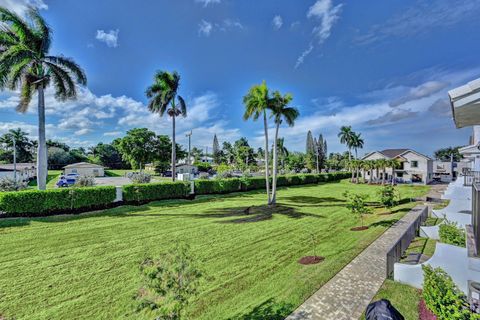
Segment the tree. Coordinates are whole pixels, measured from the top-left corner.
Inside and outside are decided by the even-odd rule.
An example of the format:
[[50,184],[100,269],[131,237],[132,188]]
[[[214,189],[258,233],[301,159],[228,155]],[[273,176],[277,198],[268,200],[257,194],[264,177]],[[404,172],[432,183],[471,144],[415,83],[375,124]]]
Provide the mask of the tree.
[[314,170],[316,161],[316,143],[314,139],[311,131],[309,130],[307,134],[306,143],[306,164],[309,170]]
[[346,199],[347,199],[346,208],[350,210],[352,214],[357,215],[360,217],[361,221],[361,226],[364,227],[364,215],[373,213],[371,208],[367,206],[366,201],[368,199],[368,195],[364,194],[355,194],[347,191],[343,193]]
[[127,132],[126,136],[118,141],[118,150],[121,152],[123,160],[127,161],[131,164],[132,168],[138,169],[142,171],[145,164],[153,160],[156,156],[157,144],[157,137],[155,133],[145,128],[135,128],[128,131]]
[[[289,153],[288,149],[285,147],[284,142],[284,138],[279,138],[277,141],[277,147],[279,158],[281,165],[282,169],[285,170],[285,159],[288,157]],[[261,149],[260,147],[259,149]]]
[[305,155],[302,153],[296,152],[292,152],[294,153],[289,153],[286,158],[286,165],[290,171],[299,172],[305,168]]
[[237,167],[244,170],[248,169],[249,164],[253,164],[257,161],[255,161],[255,156],[253,148],[251,148],[249,144],[247,138],[243,137],[238,140],[234,142],[234,146],[233,147],[235,158],[235,162]]
[[351,158],[351,153],[353,138],[355,134],[352,130],[351,126],[342,126],[340,129],[340,133],[339,131],[338,136],[340,139],[340,143],[344,144],[347,146],[349,154],[349,161]]
[[282,122],[285,122],[288,126],[293,127],[296,119],[299,115],[298,109],[288,106],[293,98],[291,94],[287,94],[283,95],[279,92],[275,91],[270,102],[270,108],[274,119],[275,127],[275,132],[273,154],[273,166],[272,189],[272,195],[270,204],[275,206],[276,202],[277,173],[278,167],[278,150],[277,146],[279,129]]
[[149,309],[157,319],[179,320],[184,318],[184,311],[190,302],[198,293],[198,289],[203,273],[197,266],[196,260],[191,256],[189,245],[176,243],[176,246],[156,259],[151,258],[147,258],[140,264],[140,271],[144,283],[138,292],[137,299],[139,302],[138,310]]
[[391,177],[392,175],[391,184],[394,185],[395,185],[395,170],[400,166],[400,162],[396,159],[390,159],[388,160],[387,161],[387,166],[391,168]]
[[11,129],[6,133],[0,137],[0,144],[3,145],[7,152],[5,152],[1,159],[10,163],[13,162],[13,152],[14,142],[15,140],[16,159],[18,163],[27,163],[33,161],[33,152],[32,148],[33,146],[32,142],[28,139],[28,134],[19,128],[17,129]]
[[172,148],[171,157],[172,177],[172,181],[175,181],[176,177],[176,151],[175,128],[175,121],[176,117],[181,116],[186,117],[187,113],[185,101],[178,93],[180,81],[180,75],[176,72],[171,73],[164,71],[158,71],[154,77],[154,82],[146,91],[146,96],[150,99],[148,103],[148,109],[152,112],[157,113],[162,117],[166,112],[172,119]]
[[265,142],[264,146],[265,160],[265,169],[266,185],[268,204],[270,204],[271,200],[270,192],[269,167],[269,158],[268,151],[269,147],[268,138],[268,131],[267,110],[269,107],[270,98],[269,95],[269,90],[267,86],[265,80],[259,85],[254,85],[244,97],[243,100],[245,107],[244,120],[247,120],[251,118],[255,121],[261,116],[263,116],[264,128],[264,134]]
[[355,158],[358,159],[358,149],[362,149],[364,145],[364,141],[360,133],[353,133],[351,140],[351,145],[355,152]]
[[51,43],[51,30],[37,10],[31,9],[27,13],[28,21],[18,15],[4,8],[0,8],[0,21],[2,25],[0,32],[0,88],[15,91],[19,89],[20,93],[20,100],[16,110],[25,113],[28,109],[35,90],[38,95],[38,139],[37,162],[37,181],[39,190],[46,190],[47,170],[47,149],[45,133],[45,105],[44,90],[52,83],[55,92],[55,96],[58,100],[75,99],[77,94],[76,83],[86,85],[87,80],[84,72],[73,60],[62,56],[53,56],[49,55]]
[[327,153],[326,146],[326,140],[324,139],[322,134],[320,134],[317,140],[316,146],[317,162],[317,172],[320,173],[322,168],[324,168]]
[[397,191],[394,187],[390,185],[387,185],[378,191],[379,198],[379,202],[385,206],[385,208],[391,208],[395,206],[398,202],[399,195]]
[[460,154],[459,149],[462,147],[449,147],[445,148],[439,149],[434,152],[434,156],[436,160],[448,162],[449,160],[450,162],[453,157],[453,161],[458,162],[464,157]]
[[221,151],[218,140],[216,134],[214,136],[212,149],[213,161],[217,165],[221,163]]
[[102,165],[109,168],[114,169],[123,169],[129,166],[123,161],[121,153],[111,144],[103,143],[99,142],[95,147],[91,148],[95,155],[95,159]]
[[225,158],[226,163],[230,165],[234,163],[235,159],[235,155],[233,147],[230,142],[224,141],[222,145],[222,152]]

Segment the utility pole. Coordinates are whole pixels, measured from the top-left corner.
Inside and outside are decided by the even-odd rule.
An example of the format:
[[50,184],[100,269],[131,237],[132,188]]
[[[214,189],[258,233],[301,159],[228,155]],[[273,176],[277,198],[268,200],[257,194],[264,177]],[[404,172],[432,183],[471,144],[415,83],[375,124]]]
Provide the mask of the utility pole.
[[208,158],[207,160],[208,154],[208,146],[204,147],[206,148],[206,154],[205,152],[204,162],[207,163],[208,161],[207,162]]
[[189,132],[191,133],[186,134],[186,137],[188,137],[188,157],[187,164],[190,165],[191,165],[191,141],[192,131]]
[[16,161],[16,143],[15,138],[12,138],[13,144],[13,164],[14,174],[14,178],[15,188],[17,185],[17,178]]

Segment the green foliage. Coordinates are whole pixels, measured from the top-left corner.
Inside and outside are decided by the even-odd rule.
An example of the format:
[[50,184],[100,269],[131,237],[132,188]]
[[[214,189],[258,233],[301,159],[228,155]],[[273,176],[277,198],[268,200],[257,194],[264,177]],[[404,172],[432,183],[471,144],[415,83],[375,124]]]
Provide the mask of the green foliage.
[[116,144],[117,148],[121,153],[124,160],[129,162],[133,168],[142,169],[145,164],[151,161],[155,158],[157,146],[157,137],[155,133],[145,128],[135,128],[128,131],[127,132],[126,136],[119,140]]
[[469,311],[466,298],[462,291],[458,289],[449,275],[439,267],[434,269],[428,265],[422,266],[424,272],[423,295],[426,306],[437,316],[439,320],[460,320],[479,319],[477,314],[475,315]]
[[26,189],[28,187],[28,183],[24,181],[14,181],[16,180],[7,176],[6,177],[0,178],[0,192],[3,192],[18,191]]
[[185,308],[189,303],[198,293],[198,288],[203,274],[197,266],[195,261],[190,252],[190,247],[186,244],[181,244],[177,243],[175,247],[163,254],[158,259],[146,258],[140,265],[140,271],[143,278],[144,284],[138,292],[137,299],[139,302],[138,310],[148,309],[157,319],[172,320],[178,320],[184,318],[184,312]]
[[397,191],[394,186],[390,185],[387,185],[378,191],[379,199],[380,203],[384,205],[386,208],[390,208],[396,205],[398,201],[399,197],[399,195]]
[[85,176],[81,175],[83,176],[78,177],[76,181],[75,182],[75,187],[91,187],[95,186],[95,178],[92,176]]
[[40,190],[28,190],[20,192],[12,192],[0,194],[0,211],[4,211],[9,216],[22,216],[26,215],[31,216],[62,212],[74,209],[85,209],[97,207],[102,207],[110,205],[116,198],[116,187],[97,187],[95,188],[79,188],[59,189],[39,191]]
[[243,177],[241,178],[242,184],[242,190],[245,191],[251,190],[264,189],[266,186],[266,179],[263,177]]
[[453,157],[453,161],[457,161],[456,162],[460,161],[463,157],[460,153],[459,150],[462,146],[458,146],[456,147],[450,147],[439,149],[434,152],[435,159],[441,161],[450,161],[452,156]]
[[212,169],[212,165],[210,163],[202,162],[195,162],[194,165],[195,166],[197,167],[199,172],[207,172],[211,170]]
[[439,226],[439,231],[440,241],[444,243],[450,244],[462,247],[466,247],[466,237],[465,230],[459,227],[457,223],[445,220],[445,222]]
[[123,186],[123,195],[124,201],[129,202],[142,202],[166,199],[180,199],[185,197],[190,191],[190,186],[183,182],[161,182],[163,183],[140,184],[129,185]]
[[370,214],[373,212],[371,208],[367,206],[366,201],[367,200],[369,196],[365,194],[356,194],[345,191],[343,195],[347,200],[346,207],[350,210],[352,214],[357,215],[359,216],[362,222],[362,227],[363,225],[363,216],[366,214]]
[[147,184],[151,182],[151,175],[143,172],[130,172],[132,173],[128,173],[127,176],[133,184]]
[[195,180],[195,193],[200,195],[207,194],[218,194],[236,192],[240,191],[242,184],[241,185],[242,180],[238,178],[232,178],[230,179],[223,179],[203,180],[199,179]]

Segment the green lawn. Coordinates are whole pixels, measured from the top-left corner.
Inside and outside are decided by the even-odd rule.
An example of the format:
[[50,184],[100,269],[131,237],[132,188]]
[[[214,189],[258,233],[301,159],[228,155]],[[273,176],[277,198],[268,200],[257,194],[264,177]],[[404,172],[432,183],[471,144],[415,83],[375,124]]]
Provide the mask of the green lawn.
[[[56,184],[61,173],[62,175],[63,171],[64,170],[48,170],[47,181],[47,189],[52,189],[56,187]],[[29,187],[36,187],[37,185],[37,183],[36,178],[29,183]]]
[[[233,195],[202,197],[194,201],[172,201],[156,202],[137,207],[126,206],[79,216],[61,216],[32,219],[0,219],[0,314],[7,318],[26,319],[152,319],[151,315],[136,312],[133,298],[139,287],[138,263],[147,255],[156,255],[167,250],[177,239],[189,243],[207,277],[200,289],[200,294],[188,310],[188,319],[281,319],[293,310],[334,275],[415,204],[407,201],[392,210],[393,215],[381,215],[383,208],[376,209],[377,213],[366,217],[369,230],[358,232],[349,231],[360,222],[345,209],[342,193],[347,190],[375,195],[379,186],[355,185],[344,182],[279,189],[279,210],[273,214],[255,214],[244,216],[243,208],[265,204],[264,192],[252,192]],[[303,266],[296,262],[300,257],[311,254],[310,237],[312,231],[318,236],[317,253],[327,259],[319,265]],[[429,187],[415,186],[399,186],[400,193],[403,198],[417,197],[425,193]]]
[[407,249],[405,253],[405,258],[408,254],[413,253],[418,253],[426,255],[432,257],[435,251],[436,242],[437,241],[429,238],[416,237],[411,243],[409,247]]

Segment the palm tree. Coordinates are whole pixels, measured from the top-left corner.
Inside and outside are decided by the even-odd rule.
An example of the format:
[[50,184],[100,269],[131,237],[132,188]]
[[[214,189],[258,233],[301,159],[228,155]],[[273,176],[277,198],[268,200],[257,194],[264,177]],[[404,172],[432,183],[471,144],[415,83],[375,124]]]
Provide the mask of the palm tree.
[[273,170],[272,193],[271,204],[274,205],[276,204],[276,194],[277,176],[278,160],[277,162],[278,152],[277,144],[278,140],[278,134],[281,123],[284,121],[292,128],[296,119],[300,115],[297,109],[293,107],[288,106],[293,98],[290,94],[282,95],[277,91],[275,91],[271,99],[269,104],[276,127],[275,130],[275,135],[273,153]]
[[361,138],[361,133],[353,133],[352,138],[351,145],[353,148],[355,152],[355,158],[358,159],[358,149],[362,149],[364,145],[364,141],[362,137]]
[[285,147],[284,142],[284,138],[279,138],[277,141],[277,151],[278,149],[279,156],[281,163],[282,169],[285,170],[285,158],[288,157],[289,153],[288,149]]
[[391,167],[391,171],[392,179],[391,184],[394,185],[395,185],[395,171],[400,165],[399,161],[396,159],[391,159],[389,160],[388,161],[388,166]]
[[266,188],[267,192],[268,204],[270,204],[271,200],[270,190],[269,173],[269,154],[268,133],[267,110],[269,107],[270,98],[269,95],[269,91],[265,81],[264,81],[259,85],[254,85],[243,99],[243,102],[245,106],[244,120],[247,120],[251,118],[255,121],[261,116],[263,116],[265,141],[264,152],[265,166]]
[[178,93],[180,81],[180,75],[175,71],[172,73],[165,71],[157,71],[154,77],[154,83],[146,89],[146,96],[150,99],[148,103],[148,108],[151,112],[158,113],[162,117],[165,113],[172,118],[172,146],[171,157],[172,177],[172,181],[175,181],[176,177],[176,151],[175,128],[176,126],[175,121],[176,117],[181,116],[186,117],[187,115],[186,105],[184,100]]
[[386,178],[386,168],[388,165],[388,161],[385,159],[379,159],[378,161],[377,159],[380,168],[382,169],[382,185],[386,184],[385,183]]
[[351,160],[351,150],[353,146],[352,144],[355,134],[352,130],[351,126],[342,126],[338,135],[339,138],[341,143],[346,145],[348,149],[349,153],[349,160]]
[[61,56],[53,56],[49,55],[51,43],[51,30],[37,10],[32,9],[28,11],[28,20],[22,18],[18,15],[0,6],[0,22],[2,26],[0,30],[0,89],[20,90],[20,101],[17,107],[17,111],[25,113],[28,109],[35,90],[38,94],[38,133],[37,156],[37,177],[38,189],[43,191],[46,187],[47,171],[47,151],[45,131],[45,105],[44,90],[52,83],[55,93],[55,97],[59,100],[75,99],[77,95],[76,83],[86,85],[86,76],[83,70],[71,59]]

